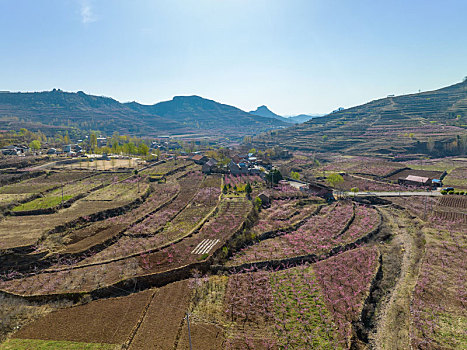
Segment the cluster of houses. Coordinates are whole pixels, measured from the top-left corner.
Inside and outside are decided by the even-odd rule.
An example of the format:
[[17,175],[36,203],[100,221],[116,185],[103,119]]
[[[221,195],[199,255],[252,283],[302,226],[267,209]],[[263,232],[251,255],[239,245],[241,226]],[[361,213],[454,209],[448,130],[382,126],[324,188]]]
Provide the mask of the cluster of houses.
[[24,155],[29,152],[29,147],[25,145],[10,145],[1,149],[2,154],[5,155]]
[[[54,148],[50,148],[44,153],[48,155],[63,154],[67,154],[69,156],[77,156],[82,155],[83,151],[82,147],[77,144],[72,144],[68,145],[65,145],[62,150]],[[1,149],[1,154],[8,156],[19,156],[24,155],[31,152],[30,148],[28,146],[20,145],[10,145]]]
[[160,141],[153,141],[150,147],[150,151],[154,151],[158,149],[162,151],[177,150],[182,148],[182,147],[178,142],[170,140],[162,140]]
[[220,166],[217,160],[208,157],[202,154],[196,154],[189,158],[197,164],[202,165],[202,171],[207,174],[214,173],[229,173],[236,176],[241,175],[256,175],[261,176],[265,173],[260,169],[268,170],[272,170],[272,165],[256,158],[252,153],[245,155],[236,155],[232,157],[229,163],[225,166]]

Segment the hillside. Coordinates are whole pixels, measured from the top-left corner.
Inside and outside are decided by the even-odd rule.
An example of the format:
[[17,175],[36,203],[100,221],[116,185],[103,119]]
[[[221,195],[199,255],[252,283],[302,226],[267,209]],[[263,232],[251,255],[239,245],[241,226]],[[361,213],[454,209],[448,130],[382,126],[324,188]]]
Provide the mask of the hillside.
[[82,92],[72,93],[54,89],[53,91],[26,93],[16,93],[4,92],[0,93],[0,129],[9,130],[18,130],[23,127],[35,131],[40,130],[48,134],[52,134],[60,130],[71,128],[77,128],[83,130],[98,130],[108,135],[116,131],[120,133],[141,136],[182,135],[192,135],[236,138],[288,125],[277,120],[252,115],[234,107],[197,97],[176,97],[171,101],[163,102],[150,106],[142,105],[134,102],[125,104],[108,97],[92,96]]
[[26,93],[0,93],[0,129],[17,129],[24,127],[33,130],[41,130],[47,132],[73,127],[85,130],[99,130],[105,133],[110,134],[116,131],[127,134],[152,135],[162,132],[184,132],[184,128],[176,122],[153,115],[137,113],[123,104],[111,98],[88,95],[82,92],[72,93],[54,89],[53,91]]
[[376,155],[389,157],[398,154],[406,154],[453,155],[465,153],[467,148],[467,81],[434,91],[394,97],[390,97],[372,101],[366,104],[333,113],[284,130],[270,132],[262,135],[254,140],[255,145],[261,147],[269,147],[277,145],[293,150],[317,152],[340,152],[344,154],[361,155]]

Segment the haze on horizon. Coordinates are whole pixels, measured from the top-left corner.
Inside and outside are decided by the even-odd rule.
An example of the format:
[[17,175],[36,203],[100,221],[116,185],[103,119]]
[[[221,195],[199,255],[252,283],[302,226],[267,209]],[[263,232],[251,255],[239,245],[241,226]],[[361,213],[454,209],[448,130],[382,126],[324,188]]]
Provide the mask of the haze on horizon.
[[461,81],[467,73],[467,47],[465,43],[467,2],[460,0],[436,1],[432,0],[390,1],[357,0],[353,1],[308,0],[157,0],[75,0],[25,1],[1,0],[0,7],[1,53],[0,58],[0,90],[21,91],[39,91],[57,88],[67,91],[82,90],[90,94],[109,96],[123,102],[136,100],[141,103],[150,104],[169,99],[176,95],[197,95],[248,110],[253,110],[260,105],[266,105],[275,113],[286,115],[305,113],[326,113],[338,107],[349,107],[391,94],[404,94],[435,89]]

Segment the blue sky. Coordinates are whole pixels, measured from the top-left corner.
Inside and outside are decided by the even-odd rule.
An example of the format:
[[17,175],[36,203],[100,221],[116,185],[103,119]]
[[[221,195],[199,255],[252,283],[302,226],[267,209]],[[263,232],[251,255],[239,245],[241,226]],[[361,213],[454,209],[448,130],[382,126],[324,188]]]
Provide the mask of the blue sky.
[[391,94],[402,94],[434,89],[461,81],[467,74],[467,1],[461,0],[163,0],[0,0],[0,90],[21,91],[39,91],[60,88],[67,91],[82,90],[91,94],[110,96],[120,101],[136,101],[148,104],[170,99],[176,95],[198,95],[249,110],[263,103],[278,114],[326,113],[340,106],[349,107]]

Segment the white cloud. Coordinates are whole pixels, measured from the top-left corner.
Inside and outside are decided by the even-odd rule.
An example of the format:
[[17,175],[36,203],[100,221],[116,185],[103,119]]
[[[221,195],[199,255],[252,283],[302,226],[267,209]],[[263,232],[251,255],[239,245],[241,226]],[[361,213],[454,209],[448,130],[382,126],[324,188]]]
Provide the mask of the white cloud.
[[85,0],[81,1],[81,10],[80,8],[81,20],[83,24],[86,24],[91,23],[97,21],[97,18],[93,11],[92,7],[89,1]]

